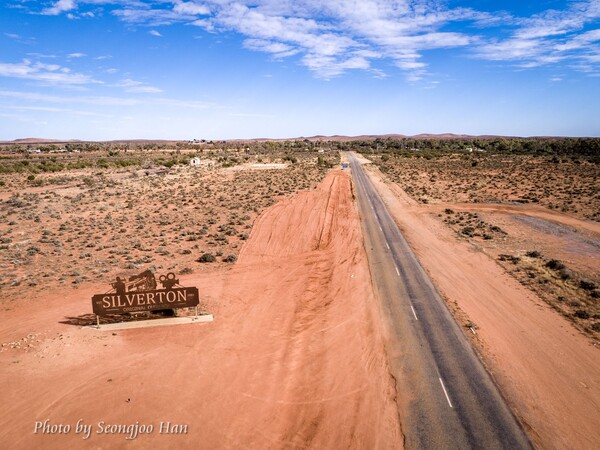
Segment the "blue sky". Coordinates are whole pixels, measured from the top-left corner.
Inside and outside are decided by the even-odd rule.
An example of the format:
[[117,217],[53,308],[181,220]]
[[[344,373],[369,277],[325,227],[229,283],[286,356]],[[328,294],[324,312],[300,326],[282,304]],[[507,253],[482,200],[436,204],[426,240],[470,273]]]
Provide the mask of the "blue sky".
[[96,140],[139,138],[172,139],[215,139],[399,133],[406,134],[454,132],[467,134],[600,136],[600,0],[561,1],[355,0],[209,0],[205,1],[73,0],[44,1],[6,0],[0,6],[0,141],[26,137]]

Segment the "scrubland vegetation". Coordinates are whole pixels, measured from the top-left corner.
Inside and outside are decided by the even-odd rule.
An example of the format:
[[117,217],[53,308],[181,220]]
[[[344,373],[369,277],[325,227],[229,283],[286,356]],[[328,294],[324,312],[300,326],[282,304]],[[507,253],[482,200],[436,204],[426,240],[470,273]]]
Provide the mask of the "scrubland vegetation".
[[[552,247],[552,238],[566,238],[571,235],[578,237],[577,243],[600,253],[600,242],[598,238],[583,236],[575,230],[549,222],[533,223],[531,219],[514,222],[479,206],[484,204],[521,205],[524,213],[529,207],[539,207],[575,218],[600,222],[600,139],[492,139],[488,140],[422,140],[382,141],[375,145],[362,143],[358,146],[390,180],[396,183],[416,201],[435,210],[436,204],[444,205],[438,214],[442,221],[453,230],[458,238],[466,240],[495,258],[512,275],[560,313],[571,320],[580,331],[597,338],[600,334],[600,273],[576,262],[561,262],[556,254],[560,250]],[[525,230],[516,235],[498,224],[501,222]],[[535,246],[545,241],[544,254]],[[509,217],[522,218],[516,210]]]
[[374,158],[380,169],[396,182],[411,196],[422,203],[439,202],[508,203],[512,202],[538,204],[554,210],[593,220],[600,221],[600,163],[593,158],[520,155],[490,154],[486,153],[466,154],[447,153],[429,157],[422,157],[416,152],[409,157],[392,154],[383,154]]
[[[172,271],[181,274],[204,269],[207,263],[228,264],[235,262],[242,244],[249,236],[255,219],[265,209],[282,197],[291,195],[300,190],[314,188],[331,166],[340,160],[337,152],[318,155],[313,151],[280,152],[274,151],[258,155],[230,150],[200,153],[203,167],[189,167],[190,158],[198,153],[150,150],[126,157],[119,154],[108,156],[104,152],[70,153],[60,155],[44,154],[12,156],[12,167],[47,167],[51,164],[61,164],[61,171],[10,171],[1,160],[0,189],[0,284],[5,299],[22,294],[24,289],[41,290],[52,284],[76,287],[84,282],[110,282],[118,274],[136,274],[149,268],[158,271]],[[254,170],[241,163],[267,163],[288,162],[287,168]],[[87,162],[84,169],[74,166],[82,160]],[[118,162],[133,160],[138,161],[131,166]]]

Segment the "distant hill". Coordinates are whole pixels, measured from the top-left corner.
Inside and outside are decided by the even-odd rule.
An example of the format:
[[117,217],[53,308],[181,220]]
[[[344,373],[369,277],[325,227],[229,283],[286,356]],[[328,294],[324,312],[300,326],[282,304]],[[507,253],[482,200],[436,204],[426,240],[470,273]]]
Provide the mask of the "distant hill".
[[[407,138],[416,139],[436,139],[441,140],[464,139],[477,139],[518,138],[514,136],[484,135],[471,135],[447,133],[439,134],[431,134],[426,133],[410,136],[399,134],[365,135],[348,136],[344,135],[317,135],[306,137],[302,136],[293,138],[260,138],[238,139],[230,139],[224,141],[231,142],[266,142],[271,141],[278,142],[296,140],[346,142],[360,140],[391,139],[403,139]],[[173,144],[186,141],[188,140],[140,139],[129,139],[105,141],[59,140],[55,139],[35,138],[24,138],[11,141],[0,141],[2,145],[19,144],[31,145],[42,144],[58,144],[92,142],[109,142],[121,144],[131,143],[134,144],[150,144],[154,143]],[[553,136],[531,136],[530,138],[555,139],[560,139],[563,137]],[[214,139],[215,142],[221,142],[224,140]]]
[[53,144],[60,143],[79,142],[83,142],[79,140],[59,140],[55,139],[37,138],[23,138],[21,139],[16,139],[12,141],[0,141],[0,143],[7,144]]

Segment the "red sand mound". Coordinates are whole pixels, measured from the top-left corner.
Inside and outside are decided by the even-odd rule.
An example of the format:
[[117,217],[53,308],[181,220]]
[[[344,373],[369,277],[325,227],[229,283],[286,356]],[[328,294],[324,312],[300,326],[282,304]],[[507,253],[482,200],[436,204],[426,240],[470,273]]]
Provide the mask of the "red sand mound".
[[[12,302],[12,309],[3,311],[0,341],[7,344],[0,353],[2,396],[0,442],[4,448],[79,448],[84,444],[96,448],[124,447],[133,448],[308,448],[397,448],[402,443],[392,380],[389,376],[357,213],[352,201],[349,176],[333,171],[316,191],[301,193],[270,208],[258,221],[238,263],[232,269],[210,271],[180,279],[184,285],[198,286],[205,308],[216,316],[215,323],[119,331],[115,334],[59,323],[66,318],[91,312],[90,295],[106,290],[106,286],[94,286],[74,292],[49,292],[45,297]],[[101,420],[106,424],[153,424],[154,431],[127,442],[125,434],[97,434]],[[49,419],[51,424],[71,424],[70,434],[34,434],[35,422]],[[188,425],[188,434],[159,434],[160,422]],[[94,428],[87,442],[74,430],[79,419]]]

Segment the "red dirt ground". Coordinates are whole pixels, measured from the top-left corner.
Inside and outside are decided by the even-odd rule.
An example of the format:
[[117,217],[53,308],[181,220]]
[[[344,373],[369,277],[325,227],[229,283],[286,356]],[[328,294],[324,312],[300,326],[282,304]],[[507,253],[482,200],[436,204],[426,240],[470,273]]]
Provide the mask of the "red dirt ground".
[[[0,442],[4,448],[81,448],[85,441],[72,430],[68,435],[33,434],[35,421],[75,425],[79,419],[95,427],[86,447],[103,448],[308,448],[399,448],[402,444],[393,380],[389,376],[379,318],[372,291],[357,212],[352,200],[349,176],[339,171],[331,172],[317,190],[302,193],[273,205],[258,220],[236,264],[228,269],[218,268],[181,278],[182,284],[199,287],[203,309],[215,315],[213,323],[105,332],[62,323],[67,317],[84,318],[91,310],[91,294],[107,290],[106,284],[73,290],[57,287],[38,297],[12,302],[2,314],[1,343],[19,342],[18,346],[5,345],[0,353],[2,396]],[[124,435],[95,434],[99,420],[109,424],[154,424],[154,432],[127,442]],[[159,434],[160,421],[188,425],[188,435]]]

